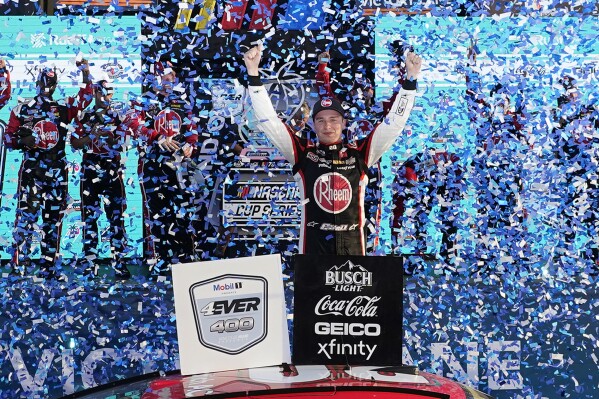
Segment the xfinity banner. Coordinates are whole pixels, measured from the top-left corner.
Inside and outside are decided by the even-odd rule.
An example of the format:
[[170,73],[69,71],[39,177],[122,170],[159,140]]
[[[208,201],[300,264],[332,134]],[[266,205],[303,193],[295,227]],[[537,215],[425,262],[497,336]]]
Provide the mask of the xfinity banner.
[[280,259],[279,255],[265,256],[173,265],[173,285],[175,296],[175,308],[180,357],[181,373],[185,375],[243,368],[278,365],[290,361],[289,347]]
[[295,301],[293,339],[293,364],[329,364],[380,365],[393,366],[402,364],[402,351],[403,273],[402,258],[391,257],[337,256],[297,255],[295,259]]

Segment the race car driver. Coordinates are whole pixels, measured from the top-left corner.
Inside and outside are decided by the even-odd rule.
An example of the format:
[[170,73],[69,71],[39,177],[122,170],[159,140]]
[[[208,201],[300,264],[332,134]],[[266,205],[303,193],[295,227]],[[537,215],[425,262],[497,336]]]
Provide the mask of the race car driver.
[[314,105],[312,115],[317,142],[297,137],[279,118],[258,76],[262,50],[261,44],[247,51],[244,55],[248,76],[250,99],[260,128],[288,161],[293,164],[293,172],[302,196],[302,214],[299,249],[302,254],[364,255],[366,251],[364,193],[367,182],[367,169],[376,163],[393,144],[404,128],[414,103],[416,88],[416,80],[421,68],[421,58],[412,52],[407,54],[407,76],[387,118],[363,139],[351,144],[344,142],[343,132],[347,124],[344,110],[340,102],[334,98],[323,98]]

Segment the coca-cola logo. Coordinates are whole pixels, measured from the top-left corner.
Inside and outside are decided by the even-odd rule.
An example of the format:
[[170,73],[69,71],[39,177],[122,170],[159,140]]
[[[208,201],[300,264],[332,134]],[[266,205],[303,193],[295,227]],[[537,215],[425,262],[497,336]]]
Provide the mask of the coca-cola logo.
[[375,304],[382,298],[375,296],[356,296],[350,300],[339,300],[331,299],[331,295],[326,295],[318,301],[315,307],[315,314],[320,316],[327,315],[331,315],[355,317],[376,317],[378,308]]
[[314,184],[313,195],[317,205],[323,210],[329,213],[337,214],[346,210],[350,203],[352,198],[352,188],[347,178],[338,173],[333,172],[320,175]]
[[169,110],[161,110],[156,117],[154,122],[154,126],[157,132],[161,135],[168,137],[174,136],[179,134],[181,129],[182,124],[182,120],[181,116],[177,113],[173,111]]
[[49,121],[38,121],[34,126],[33,130],[36,137],[36,143],[38,148],[45,149],[50,149],[54,147],[58,142],[59,138],[59,134],[57,126],[53,122]]

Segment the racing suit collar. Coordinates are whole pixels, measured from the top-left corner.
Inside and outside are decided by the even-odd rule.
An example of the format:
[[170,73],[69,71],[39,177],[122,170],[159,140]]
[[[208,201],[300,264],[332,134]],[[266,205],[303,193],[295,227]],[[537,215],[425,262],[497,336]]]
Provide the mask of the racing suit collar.
[[343,147],[342,141],[339,141],[339,142],[331,144],[326,144],[318,143],[317,146],[322,149],[330,151],[341,150]]

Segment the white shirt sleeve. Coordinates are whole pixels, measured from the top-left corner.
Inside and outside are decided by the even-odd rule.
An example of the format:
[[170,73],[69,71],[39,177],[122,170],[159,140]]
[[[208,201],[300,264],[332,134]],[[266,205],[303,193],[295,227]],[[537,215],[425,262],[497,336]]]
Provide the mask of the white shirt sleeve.
[[390,149],[393,144],[403,131],[414,104],[416,94],[416,90],[407,90],[402,88],[397,95],[390,110],[383,120],[374,130],[371,134],[367,162],[368,167],[373,166],[381,158],[384,153]]
[[258,129],[265,133],[271,142],[282,154],[285,159],[292,164],[296,164],[293,139],[287,127],[278,116],[275,110],[264,86],[249,86],[248,89],[251,102],[257,121],[257,125]]

